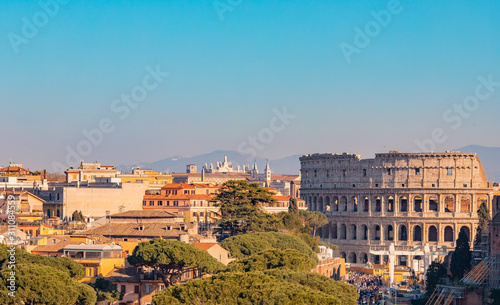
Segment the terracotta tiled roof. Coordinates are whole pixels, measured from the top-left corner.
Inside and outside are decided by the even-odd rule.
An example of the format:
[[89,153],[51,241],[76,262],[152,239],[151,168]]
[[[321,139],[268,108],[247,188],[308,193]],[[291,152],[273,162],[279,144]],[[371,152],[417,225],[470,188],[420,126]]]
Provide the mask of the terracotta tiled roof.
[[[145,223],[141,224],[133,223],[113,223],[109,224],[106,224],[100,227],[76,233],[79,235],[95,235],[104,236],[127,237],[139,237],[156,238],[160,237],[167,238],[177,238],[181,234],[185,234],[186,230],[181,230],[181,224],[175,223],[168,224],[166,223]],[[171,229],[167,230],[169,226]],[[187,227],[190,224],[186,224]]]
[[161,188],[164,189],[194,189],[195,187],[195,186],[191,184],[179,183],[172,183],[170,184],[166,184]]
[[62,252],[62,249],[68,245],[76,245],[85,244],[81,242],[74,241],[68,240],[70,241],[62,241],[52,245],[42,245],[38,246],[31,251],[34,252]]
[[112,282],[124,282],[139,283],[140,281],[140,275],[137,271],[137,267],[133,267],[132,266],[128,267],[121,267],[115,268],[109,273],[105,276],[106,279]]
[[216,245],[218,245],[218,243],[195,243],[191,244],[193,245],[197,248],[201,250],[206,251]]
[[173,218],[178,217],[177,215],[166,211],[138,210],[131,210],[124,212],[110,215],[111,219],[116,218]]

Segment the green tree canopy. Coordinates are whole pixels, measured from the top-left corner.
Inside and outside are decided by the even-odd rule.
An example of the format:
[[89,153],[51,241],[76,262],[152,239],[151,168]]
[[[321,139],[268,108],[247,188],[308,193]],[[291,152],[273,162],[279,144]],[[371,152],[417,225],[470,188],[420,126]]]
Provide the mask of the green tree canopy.
[[232,236],[250,231],[255,228],[251,223],[262,218],[255,216],[260,216],[264,217],[265,214],[262,210],[262,205],[268,205],[272,206],[276,204],[276,200],[271,196],[273,195],[269,190],[262,188],[257,184],[249,184],[245,181],[227,181],[222,187],[217,195],[212,201],[214,205],[220,207],[221,218],[219,221],[219,227],[217,231],[220,233],[227,232]]
[[491,221],[490,211],[486,203],[487,202],[482,202],[477,212],[479,221],[474,241],[474,245],[480,245],[481,243],[481,237],[483,233],[488,233],[488,226],[490,219]]
[[452,275],[452,279],[461,279],[467,271],[469,271],[471,267],[471,253],[469,244],[469,240],[464,230],[461,230],[458,237],[456,241],[456,245],[455,250],[452,255],[450,266],[450,270]]
[[46,265],[36,264],[17,263],[15,268],[16,288],[15,297],[13,298],[7,294],[10,291],[7,285],[11,270],[5,264],[0,271],[0,304],[34,304],[66,305],[67,304],[86,304],[88,305],[96,303],[96,294],[91,287],[85,284],[79,283],[73,279],[66,273]]
[[[261,272],[235,273],[228,272],[219,274],[205,279],[193,280],[181,285],[173,286],[162,291],[153,298],[153,305],[180,304],[188,303],[193,304],[319,304],[336,304],[355,305],[358,295],[354,287],[334,281],[323,276],[306,273],[297,274],[291,273],[287,276],[282,272],[275,275]],[[335,293],[330,294],[323,291],[335,289]],[[322,285],[318,285],[320,281]]]
[[100,277],[96,279],[95,283],[89,285],[96,291],[97,295],[97,301],[106,301],[111,303],[112,302],[122,300],[123,296],[123,294],[117,291],[117,285],[106,279]]
[[292,214],[298,215],[299,211],[297,202],[296,198],[292,197],[290,197],[289,203],[289,207],[288,212]]
[[228,265],[228,269],[232,272],[239,272],[262,271],[272,269],[286,269],[295,271],[310,272],[312,268],[316,265],[316,262],[312,260],[310,256],[293,249],[282,250],[278,249],[269,249],[240,260],[234,261]]
[[293,249],[310,257],[316,266],[318,260],[317,255],[308,244],[298,237],[293,235],[275,232],[264,232],[262,233],[249,233],[228,238],[221,243],[221,246],[230,252],[232,256],[237,258],[242,259],[265,250],[272,249],[282,249],[280,250]]
[[304,224],[308,224],[313,230],[312,235],[316,237],[316,233],[317,229],[329,223],[327,216],[320,212],[313,212],[304,210],[300,210],[299,213],[299,217],[302,221]]
[[191,268],[196,269],[204,273],[215,273],[226,268],[226,267],[206,252],[198,249],[193,245],[178,241],[156,239],[146,242],[140,243],[134,250],[131,256],[128,257],[128,261],[131,265],[138,266],[146,266],[154,269],[167,287],[176,282],[178,277],[181,275],[185,268]]
[[[96,292],[89,286],[75,281],[84,277],[85,273],[85,268],[81,265],[67,258],[55,258],[29,254],[29,253],[21,249],[16,248],[15,251],[16,262],[15,269],[9,269],[10,248],[4,245],[0,245],[0,304],[20,304],[23,302],[27,304],[81,304],[88,305],[96,303]],[[11,270],[15,272],[16,284],[16,288],[15,299],[8,295],[9,289],[7,288]]]
[[[59,258],[49,257],[38,255],[33,255],[21,249],[16,248],[16,263],[45,265],[66,273],[72,278],[76,280],[82,279],[85,275],[85,267],[78,263],[68,258]],[[7,246],[0,244],[0,266],[6,264],[9,256],[10,256],[7,251],[9,249]]]
[[429,267],[428,268],[426,274],[426,293],[430,296],[431,296],[435,289],[438,283],[441,278],[446,276],[446,270],[445,266],[441,263],[437,261],[433,261]]

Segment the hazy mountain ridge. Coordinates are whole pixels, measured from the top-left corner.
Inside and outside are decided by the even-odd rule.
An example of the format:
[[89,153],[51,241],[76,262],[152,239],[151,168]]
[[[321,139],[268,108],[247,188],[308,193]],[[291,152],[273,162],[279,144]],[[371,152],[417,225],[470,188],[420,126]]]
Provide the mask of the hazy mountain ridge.
[[[234,168],[236,169],[237,165],[248,165],[252,166],[255,160],[257,163],[258,170],[262,173],[265,167],[266,159],[258,157],[254,158],[250,158],[247,156],[236,151],[224,150],[219,150],[204,154],[189,157],[180,157],[178,156],[167,158],[153,162],[144,162],[120,166],[117,168],[123,172],[130,172],[133,167],[138,166],[142,168],[148,168],[164,172],[175,173],[185,173],[187,164],[196,164],[198,167],[198,171],[201,171],[202,165],[206,162],[209,166],[212,162],[215,168],[217,162],[223,162],[225,154],[227,157],[229,162],[232,162]],[[294,155],[283,158],[272,160],[268,160],[273,173],[280,174],[299,174],[300,163],[299,160],[300,155]]]
[[[197,164],[199,172],[204,163],[208,164],[213,163],[215,168],[217,162],[222,162],[226,154],[229,161],[233,163],[234,169],[238,164],[241,166],[248,164],[253,165],[254,159],[247,156],[236,151],[226,150],[218,150],[209,153],[188,157],[184,157],[176,156],[149,163],[145,162],[129,165],[122,165],[117,168],[123,172],[130,172],[133,166],[139,166],[143,168],[148,168],[164,172],[170,172],[185,173],[187,164]],[[455,149],[456,151],[476,153],[479,157],[485,170],[487,176],[490,181],[500,182],[500,147],[488,147],[476,145],[470,145],[461,148]],[[276,174],[298,174],[300,169],[299,154],[273,160],[269,160],[272,171]],[[266,159],[257,157],[256,160],[259,171],[262,173],[265,166]]]

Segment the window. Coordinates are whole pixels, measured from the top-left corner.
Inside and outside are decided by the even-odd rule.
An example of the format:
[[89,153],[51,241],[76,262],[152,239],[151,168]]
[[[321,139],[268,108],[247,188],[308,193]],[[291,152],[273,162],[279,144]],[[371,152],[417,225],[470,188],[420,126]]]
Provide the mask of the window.
[[154,206],[154,201],[149,201],[149,205],[152,206]]
[[121,285],[120,290],[121,293],[124,294],[126,293],[126,286],[125,285]]
[[387,173],[390,177],[392,174],[392,169],[387,169]]
[[145,293],[148,294],[152,294],[153,292],[153,285],[151,284],[146,284],[145,287]]
[[415,170],[415,175],[420,175],[420,170],[421,169],[417,168]]
[[178,206],[178,201],[174,201],[174,206]]
[[165,289],[165,285],[161,284],[159,284],[158,287],[158,291],[160,291],[164,289]]
[[134,288],[134,292],[135,294],[139,294],[140,292],[140,286],[139,285],[135,285]]
[[143,201],[143,206],[146,206],[146,201]]
[[363,169],[363,176],[366,176],[367,174],[367,170],[365,169]]
[[346,177],[347,176],[347,172],[344,168],[343,172],[343,176]]
[[220,253],[219,255],[218,253],[218,260],[221,261],[221,257],[222,258]]
[[162,206],[163,204],[164,203],[160,200],[159,202],[158,200],[158,206]]
[[453,172],[453,169],[452,168],[448,168],[447,170],[447,174],[448,176],[452,176]]

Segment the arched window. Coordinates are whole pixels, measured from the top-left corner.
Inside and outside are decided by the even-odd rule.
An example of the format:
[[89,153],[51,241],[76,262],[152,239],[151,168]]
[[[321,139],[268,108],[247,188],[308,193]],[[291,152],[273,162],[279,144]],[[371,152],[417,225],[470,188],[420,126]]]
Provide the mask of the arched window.
[[356,196],[354,196],[352,197],[353,207],[353,212],[357,212],[358,210],[358,201]]
[[338,197],[333,197],[333,203],[334,211],[339,211],[339,206]]
[[357,226],[353,224],[351,227],[351,236],[352,238],[350,239],[355,240],[357,239]]
[[319,197],[318,204],[318,211],[324,211],[323,202],[323,197]]
[[454,235],[453,228],[450,226],[446,226],[444,232],[444,241],[447,242],[453,242],[454,240]]
[[394,230],[392,225],[388,225],[387,227],[386,236],[385,235],[386,239],[386,240],[390,241],[394,240]]
[[402,241],[407,241],[407,230],[405,225],[401,225],[399,229],[399,237],[398,239]]
[[362,253],[361,255],[362,263],[365,264],[368,262],[368,255],[366,253]]
[[331,208],[330,199],[328,195],[325,199],[325,210],[326,212],[330,212],[331,210]]
[[331,238],[335,239],[339,238],[337,236],[337,225],[335,222],[333,225],[332,223],[331,230]]
[[470,236],[470,231],[468,227],[466,226],[462,226],[460,229],[460,231],[464,231],[467,236],[469,240],[470,241],[471,241]]
[[347,204],[347,199],[344,195],[342,198],[342,202],[341,200],[342,203],[343,211],[348,211]]
[[415,225],[413,231],[413,241],[422,241],[422,229],[419,225]]
[[313,203],[313,211],[317,211],[318,207],[317,206],[317,198],[318,197],[314,196]]
[[418,196],[414,197],[414,212],[422,212],[422,198],[421,196]]
[[47,218],[51,218],[51,210],[49,209],[47,209]]
[[390,212],[394,212],[394,197],[390,196],[388,197],[387,206],[387,211]]
[[379,225],[375,225],[373,232],[373,240],[380,240],[381,233],[380,231],[380,227]]
[[439,210],[438,197],[436,196],[431,196],[429,199],[429,211],[433,211],[437,212]]
[[345,240],[346,238],[346,225],[344,224],[341,225],[340,234],[340,238]]
[[438,241],[438,237],[437,230],[435,226],[431,226],[429,227],[429,231],[428,240],[431,242],[436,242]]
[[367,240],[368,238],[368,229],[366,225],[362,225],[362,240]]
[[406,196],[404,196],[400,198],[400,207],[399,211],[403,212],[407,212],[408,210],[408,200]]
[[352,263],[357,263],[357,257],[355,253],[353,252],[351,252],[349,256],[349,262]]
[[364,212],[368,212],[369,210],[369,201],[368,197],[365,196],[364,199]]
[[453,196],[447,196],[445,199],[445,212],[454,212],[454,200]]
[[376,198],[375,196],[375,207],[374,211],[376,212],[380,212],[381,210],[381,197],[377,196]]
[[463,213],[470,213],[471,207],[471,201],[470,196],[461,196],[460,205],[460,212]]

